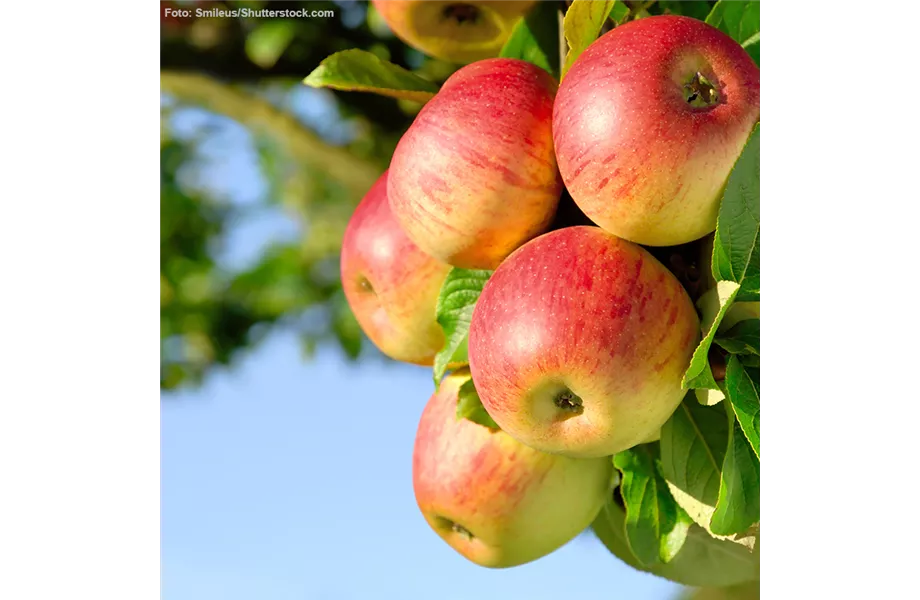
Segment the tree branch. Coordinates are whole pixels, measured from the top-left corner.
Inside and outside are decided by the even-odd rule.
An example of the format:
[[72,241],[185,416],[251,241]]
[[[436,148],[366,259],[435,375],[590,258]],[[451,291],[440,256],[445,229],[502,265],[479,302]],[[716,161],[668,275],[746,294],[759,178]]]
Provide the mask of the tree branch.
[[322,171],[337,180],[357,198],[362,197],[370,188],[382,172],[381,168],[373,163],[355,156],[343,148],[331,146],[306,128],[292,116],[276,108],[268,102],[254,95],[200,74],[161,71],[161,91],[173,96],[180,100],[228,117],[253,130],[266,133],[283,145],[293,158]]

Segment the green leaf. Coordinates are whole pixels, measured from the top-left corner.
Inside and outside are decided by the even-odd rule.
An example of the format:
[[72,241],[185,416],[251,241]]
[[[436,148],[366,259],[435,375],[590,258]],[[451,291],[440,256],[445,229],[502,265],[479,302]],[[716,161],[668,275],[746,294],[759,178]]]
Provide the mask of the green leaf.
[[760,66],[760,37],[759,32],[757,34],[742,44],[742,46],[757,65]]
[[731,281],[718,281],[715,288],[707,292],[700,300],[701,305],[718,303],[718,311],[708,319],[705,308],[703,322],[706,334],[694,352],[689,366],[683,377],[682,386],[686,389],[702,388],[720,390],[712,374],[709,362],[708,354],[719,325],[740,290],[740,286],[736,283]]
[[739,357],[733,355],[728,358],[725,381],[723,385],[725,394],[729,401],[741,430],[749,442],[759,461],[760,417],[759,388],[759,369],[746,367],[741,362]]
[[484,270],[472,270],[452,268],[441,287],[436,310],[436,318],[445,335],[445,345],[436,355],[433,364],[433,377],[437,388],[449,364],[464,364],[468,363],[467,350],[468,333],[473,310],[481,292],[492,271]]
[[555,2],[538,2],[529,12],[516,23],[509,38],[504,45],[499,56],[505,58],[513,58],[527,61],[547,71],[554,77],[558,78],[560,66],[559,11]]
[[733,281],[741,285],[737,301],[759,301],[760,287],[759,244],[760,217],[759,213],[760,167],[759,123],[754,129],[734,167],[726,185],[719,212],[713,250],[712,273],[716,281]]
[[739,425],[732,409],[726,410],[730,429],[727,449],[722,467],[722,473],[718,499],[710,524],[710,530],[719,535],[729,535],[742,532],[758,521],[760,517],[759,510],[760,491],[759,487],[760,463]]
[[744,366],[748,367],[757,368],[759,369],[760,365],[759,355],[740,355],[739,359]]
[[273,67],[295,37],[295,22],[286,20],[269,20],[258,25],[247,37],[245,41],[245,53],[253,63],[265,69]]
[[626,509],[626,531],[628,544],[633,553],[642,564],[648,566],[659,562],[667,563],[677,555],[686,539],[691,519],[673,499],[660,472],[650,444],[618,453],[613,457],[614,466],[623,474],[620,489]]
[[736,300],[732,305],[721,322],[718,330],[718,334],[723,335],[729,330],[741,321],[751,319],[760,319],[760,301],[750,301],[744,302]]
[[720,0],[713,7],[710,13],[706,18],[706,23],[718,28],[738,42],[759,66],[759,49],[760,33],[759,29],[760,7],[759,1]]
[[592,524],[592,530],[610,553],[636,569],[657,575],[687,586],[704,586],[723,587],[759,579],[759,548],[754,551],[735,543],[713,537],[704,529],[695,525],[690,526],[685,543],[675,557],[668,563],[659,563],[649,566],[641,564],[630,550],[626,535],[625,512],[614,500],[609,500]]
[[458,389],[457,419],[464,418],[494,430],[499,430],[500,428],[491,417],[483,406],[472,379],[469,379]]
[[[728,442],[728,430],[724,408],[720,406],[708,407],[702,406],[688,395],[666,423],[662,426],[660,444],[662,474],[668,482],[703,505],[714,507],[718,498],[721,468]],[[698,511],[684,506],[694,520],[702,524],[708,524],[708,515],[704,520],[697,515]]]
[[618,25],[621,25],[629,20],[630,11],[629,8],[623,0],[618,0],[613,3],[613,8],[610,9],[610,14],[607,15],[608,18]]
[[744,547],[748,552],[752,552],[759,535],[759,529],[754,533],[749,531],[727,536],[715,534],[709,527],[718,500],[721,483],[721,471],[729,438],[729,430],[725,411],[729,409],[724,405],[709,407],[702,406],[689,395],[662,428],[660,441],[661,455],[661,472],[674,499],[696,524],[714,537]]
[[347,91],[370,92],[390,97],[424,103],[435,95],[439,89],[437,85],[395,64],[382,60],[372,53],[357,49],[351,49],[336,53],[328,57],[311,73],[303,80],[304,84],[316,88],[324,87]]
[[750,354],[759,355],[760,319],[746,319],[736,324],[726,332],[715,338],[714,342],[731,354]]
[[623,1],[611,0],[596,1],[592,0],[574,0],[565,13],[563,28],[568,50],[562,72],[562,78],[575,61],[598,37],[607,19],[611,18],[618,24],[622,23],[629,15],[629,9]]
[[706,19],[710,12],[710,5],[708,1],[704,0],[658,0],[657,7],[661,10],[662,14],[673,14],[686,16],[697,19],[702,21]]

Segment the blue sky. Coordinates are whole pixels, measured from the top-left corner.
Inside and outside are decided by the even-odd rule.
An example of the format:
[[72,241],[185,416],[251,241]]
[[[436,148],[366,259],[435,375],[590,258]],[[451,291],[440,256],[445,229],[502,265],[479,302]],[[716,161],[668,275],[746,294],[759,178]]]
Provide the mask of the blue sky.
[[[673,598],[680,588],[662,579],[633,570],[608,553],[593,537],[579,538],[546,558],[514,569],[488,570],[467,562],[429,530],[416,505],[411,486],[411,455],[417,421],[433,387],[429,369],[374,361],[349,365],[334,348],[320,349],[312,360],[305,362],[296,336],[279,332],[229,371],[217,373],[199,390],[164,396],[161,406],[161,523],[162,599],[167,600],[283,600],[416,599],[465,600],[514,599],[645,600]],[[266,187],[258,174],[245,129],[226,125],[209,143],[210,165],[202,171],[202,179],[236,204],[257,205]],[[220,258],[229,268],[245,265],[267,241],[296,236],[297,228],[276,209],[267,209],[233,227]],[[300,90],[292,96],[295,112],[308,122],[327,120],[329,96]],[[190,111],[176,120],[177,132],[193,133],[204,121],[201,113]]]

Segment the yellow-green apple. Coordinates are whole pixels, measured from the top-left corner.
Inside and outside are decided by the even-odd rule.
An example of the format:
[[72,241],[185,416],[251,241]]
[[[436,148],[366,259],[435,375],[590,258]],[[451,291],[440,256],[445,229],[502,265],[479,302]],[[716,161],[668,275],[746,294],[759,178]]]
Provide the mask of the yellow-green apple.
[[463,64],[497,56],[508,37],[517,19],[528,11],[535,2],[517,0],[501,1],[470,0],[466,1],[421,0],[372,0],[375,8],[390,28],[402,41],[427,54],[451,62]]
[[406,233],[424,252],[456,267],[493,270],[514,249],[547,229],[553,219],[563,186],[555,161],[551,131],[552,105],[557,83],[547,72],[527,62],[515,59],[488,59],[461,68],[448,79],[438,94],[424,106],[397,146],[391,161],[388,192],[391,209]]
[[491,568],[509,567],[533,561],[561,547],[588,527],[599,513],[609,493],[612,463],[608,458],[582,460],[543,453],[521,444],[505,433],[457,416],[458,390],[470,377],[468,370],[462,369],[445,378],[424,409],[417,431],[413,459],[413,486],[418,505],[426,521],[437,534],[459,553],[474,563]]
[[692,302],[676,278],[645,249],[596,227],[578,226],[553,231],[528,242],[507,258],[485,285],[472,314],[468,348],[471,372],[484,407],[499,426],[515,439],[538,450],[576,457],[608,456],[653,438],[686,395],[680,383],[700,336],[698,317]]
[[640,19],[617,27],[597,40],[575,61],[560,86],[554,108],[555,151],[564,183],[577,204],[598,226],[625,239],[648,246],[674,246],[700,238],[715,230],[719,200],[731,170],[759,116],[759,69],[740,45],[718,29],[688,17],[667,15]]
[[363,331],[384,354],[396,360],[422,365],[431,365],[434,357],[444,344],[443,332],[436,320],[436,306],[440,288],[451,267],[428,256],[415,246],[401,229],[390,211],[386,193],[388,175],[386,171],[375,183],[359,204],[349,221],[344,234],[340,263],[342,284],[347,301]]

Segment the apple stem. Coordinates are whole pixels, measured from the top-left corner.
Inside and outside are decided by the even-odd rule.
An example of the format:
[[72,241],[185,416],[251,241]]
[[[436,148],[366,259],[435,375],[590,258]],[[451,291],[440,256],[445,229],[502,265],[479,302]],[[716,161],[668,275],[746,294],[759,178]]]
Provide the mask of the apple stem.
[[562,410],[576,414],[581,414],[584,409],[582,399],[570,390],[566,389],[555,396],[554,401],[555,406]]

